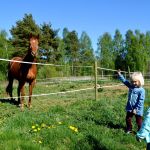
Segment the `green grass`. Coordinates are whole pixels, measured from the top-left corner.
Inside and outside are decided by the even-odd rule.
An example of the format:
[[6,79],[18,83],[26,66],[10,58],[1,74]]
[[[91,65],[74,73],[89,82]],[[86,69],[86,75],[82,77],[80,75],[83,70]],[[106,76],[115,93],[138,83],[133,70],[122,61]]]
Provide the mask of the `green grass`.
[[[33,107],[29,110],[26,106],[22,113],[19,108],[12,104],[7,101],[1,100],[0,107],[0,149],[7,150],[76,150],[130,150],[128,149],[136,150],[140,150],[144,149],[146,145],[144,142],[138,143],[135,138],[135,135],[126,135],[124,131],[125,129],[125,114],[126,116],[125,108],[127,97],[127,88],[121,88],[113,89],[107,88],[109,89],[103,89],[98,95],[98,101],[94,100],[94,90],[85,91],[74,93],[70,93],[62,95],[53,95],[41,97],[32,97],[32,105]],[[55,92],[63,90],[70,90],[84,88],[92,86],[92,83],[77,83],[73,82],[73,83],[64,84],[60,83],[53,85],[36,85],[34,90],[34,94]],[[149,98],[149,90],[147,87],[146,92],[147,92],[145,104],[147,108],[149,104],[148,96]],[[133,127],[136,132],[135,118],[133,121]],[[1,97],[5,95],[2,89]],[[15,87],[14,94],[15,94],[16,89]]]

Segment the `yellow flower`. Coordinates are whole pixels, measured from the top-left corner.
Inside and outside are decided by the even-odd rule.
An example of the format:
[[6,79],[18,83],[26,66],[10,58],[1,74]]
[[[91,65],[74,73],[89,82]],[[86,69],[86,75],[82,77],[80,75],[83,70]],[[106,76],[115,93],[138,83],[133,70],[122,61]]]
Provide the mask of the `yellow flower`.
[[70,130],[71,129],[75,128],[73,126],[69,126]]
[[40,144],[42,144],[42,141],[39,141]]
[[58,124],[62,124],[62,122],[58,122]]
[[77,128],[73,126],[69,126],[69,128],[75,132],[78,132],[78,128]]
[[33,124],[32,129],[35,129],[35,126]]
[[40,131],[41,130],[38,126],[37,130]]
[[56,128],[56,126],[52,125],[51,128]]
[[37,132],[37,129],[32,130],[35,132]]
[[76,132],[78,132],[78,129],[76,128],[73,130]]
[[57,128],[55,127],[57,126],[51,125],[47,127],[50,129],[51,128]]
[[41,126],[42,128],[46,127],[46,124],[42,123]]

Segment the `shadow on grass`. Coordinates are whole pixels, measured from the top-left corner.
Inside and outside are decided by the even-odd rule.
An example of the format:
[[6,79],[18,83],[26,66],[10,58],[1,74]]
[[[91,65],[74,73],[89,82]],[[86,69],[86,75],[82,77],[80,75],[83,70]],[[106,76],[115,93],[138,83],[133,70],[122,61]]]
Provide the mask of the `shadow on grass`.
[[107,148],[103,145],[99,142],[101,141],[99,141],[94,137],[92,135],[88,135],[87,138],[89,143],[92,147],[93,150],[107,150]]
[[95,124],[100,125],[107,126],[108,128],[115,129],[124,129],[122,130],[126,131],[126,127],[124,125],[120,124],[115,124],[111,121],[103,123],[99,121],[97,121],[95,119]]
[[0,99],[0,102],[3,103],[7,103],[18,106],[18,101],[17,101],[14,99],[10,100],[12,99]]
[[92,135],[88,135],[86,136],[85,137],[85,138],[78,141],[77,145],[76,145],[75,149],[79,149],[77,150],[81,149],[94,150],[108,150],[108,148],[106,148],[106,146],[102,143],[101,142],[101,141],[97,139],[93,136]]
[[126,129],[123,125],[117,124],[112,123],[114,122],[109,122],[107,125],[108,128],[118,129],[122,129],[125,130]]

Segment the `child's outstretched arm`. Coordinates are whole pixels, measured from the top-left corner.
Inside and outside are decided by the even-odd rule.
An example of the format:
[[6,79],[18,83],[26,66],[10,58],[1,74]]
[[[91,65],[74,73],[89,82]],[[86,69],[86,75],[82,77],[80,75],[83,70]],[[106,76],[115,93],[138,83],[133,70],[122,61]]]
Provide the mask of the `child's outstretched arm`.
[[117,71],[118,75],[118,79],[123,83],[129,88],[131,87],[131,85],[129,81],[125,79],[123,75],[121,74],[121,70],[120,69]]

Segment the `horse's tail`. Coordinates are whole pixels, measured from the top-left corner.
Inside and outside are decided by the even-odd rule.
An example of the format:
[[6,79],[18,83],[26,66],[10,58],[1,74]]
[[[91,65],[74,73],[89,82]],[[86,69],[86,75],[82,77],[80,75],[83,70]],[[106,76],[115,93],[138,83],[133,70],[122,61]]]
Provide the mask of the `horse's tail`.
[[9,61],[8,66],[7,79],[9,83],[8,84],[6,88],[6,93],[10,95],[12,93],[12,89],[13,79],[11,76],[10,67],[11,69],[11,61],[10,63]]
[[10,85],[9,87],[9,83],[6,88],[6,93],[8,94],[12,91]]

